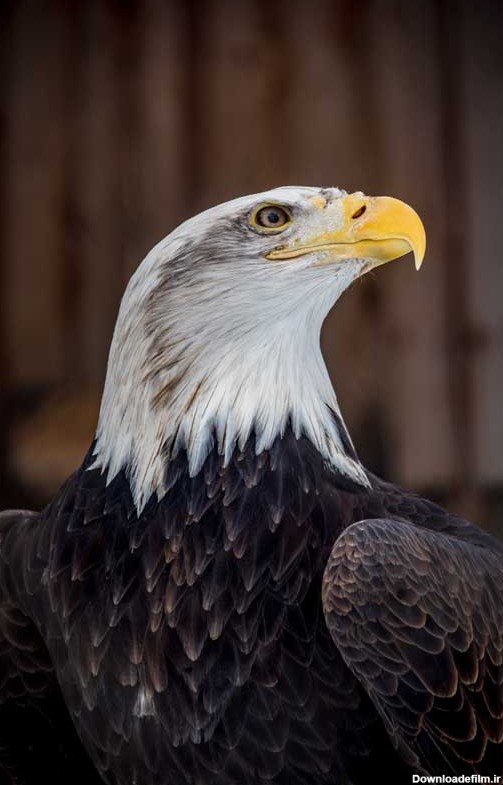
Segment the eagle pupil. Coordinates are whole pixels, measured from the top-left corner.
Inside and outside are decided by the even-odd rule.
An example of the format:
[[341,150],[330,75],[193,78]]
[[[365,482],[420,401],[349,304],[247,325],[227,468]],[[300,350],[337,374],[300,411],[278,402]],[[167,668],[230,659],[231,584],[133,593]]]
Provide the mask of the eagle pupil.
[[255,223],[262,227],[274,229],[282,227],[289,223],[289,215],[283,208],[275,206],[269,205],[259,209],[255,217],[252,216],[252,223]]

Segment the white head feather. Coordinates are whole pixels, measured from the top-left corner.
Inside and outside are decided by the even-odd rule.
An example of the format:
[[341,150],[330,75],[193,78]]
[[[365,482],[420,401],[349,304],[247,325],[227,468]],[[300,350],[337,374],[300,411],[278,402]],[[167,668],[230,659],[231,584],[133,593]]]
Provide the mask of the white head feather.
[[344,290],[361,274],[366,260],[355,259],[336,264],[319,265],[321,252],[281,261],[269,261],[264,255],[284,239],[254,231],[249,222],[250,213],[260,204],[272,202],[287,206],[295,217],[287,231],[290,238],[300,239],[318,230],[333,230],[343,219],[340,198],[346,193],[337,189],[323,189],[327,210],[316,208],[313,198],[319,198],[320,188],[286,187],[222,204],[186,221],[152,249],[131,279],[122,301],[113,338],[97,432],[93,467],[101,467],[110,482],[122,469],[126,471],[137,508],[140,512],[152,494],[164,496],[166,461],[182,449],[186,451],[191,476],[197,474],[215,443],[226,460],[254,434],[256,453],[268,449],[290,422],[297,437],[306,436],[333,467],[362,485],[369,484],[363,467],[345,450],[333,411],[340,415],[337,400],[320,350],[320,330],[327,313]]

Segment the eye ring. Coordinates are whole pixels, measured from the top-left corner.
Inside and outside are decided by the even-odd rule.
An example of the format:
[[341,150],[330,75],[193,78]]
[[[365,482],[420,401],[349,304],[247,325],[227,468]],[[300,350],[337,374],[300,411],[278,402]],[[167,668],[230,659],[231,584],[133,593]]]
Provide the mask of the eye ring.
[[253,227],[262,232],[273,233],[283,231],[291,222],[291,215],[288,209],[282,205],[272,204],[265,204],[256,208],[252,214],[250,221]]

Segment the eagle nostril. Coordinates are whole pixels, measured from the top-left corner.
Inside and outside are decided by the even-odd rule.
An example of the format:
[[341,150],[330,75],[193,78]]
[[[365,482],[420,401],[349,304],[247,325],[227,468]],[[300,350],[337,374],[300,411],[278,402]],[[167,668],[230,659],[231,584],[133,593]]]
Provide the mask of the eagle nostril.
[[351,218],[353,219],[357,219],[358,218],[365,213],[366,209],[366,205],[363,205],[355,211],[352,215]]

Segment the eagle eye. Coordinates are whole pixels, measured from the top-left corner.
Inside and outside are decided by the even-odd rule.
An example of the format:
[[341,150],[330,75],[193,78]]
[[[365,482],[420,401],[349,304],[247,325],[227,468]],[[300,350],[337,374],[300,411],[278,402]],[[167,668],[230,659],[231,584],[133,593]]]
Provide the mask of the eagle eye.
[[266,205],[259,208],[252,214],[251,219],[252,225],[263,230],[275,231],[282,230],[292,221],[289,213],[286,208],[276,205]]

